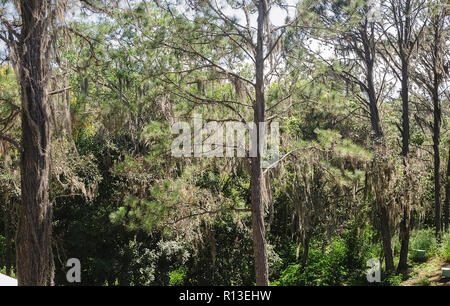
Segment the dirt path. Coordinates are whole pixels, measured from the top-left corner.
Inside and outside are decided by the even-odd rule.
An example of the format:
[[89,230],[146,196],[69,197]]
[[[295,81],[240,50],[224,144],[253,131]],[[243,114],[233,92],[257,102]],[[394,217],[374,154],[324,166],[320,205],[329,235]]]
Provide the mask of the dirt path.
[[442,277],[441,267],[450,267],[450,263],[445,261],[441,258],[433,258],[424,263],[416,264],[408,270],[409,278],[405,281],[401,283],[401,286],[450,286],[450,278],[446,278]]

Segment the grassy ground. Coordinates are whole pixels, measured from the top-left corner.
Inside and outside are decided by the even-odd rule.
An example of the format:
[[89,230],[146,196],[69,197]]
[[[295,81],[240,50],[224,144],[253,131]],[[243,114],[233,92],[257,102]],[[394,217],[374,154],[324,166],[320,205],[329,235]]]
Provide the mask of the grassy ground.
[[413,263],[409,269],[408,268],[407,277],[408,279],[404,281],[399,285],[404,286],[450,286],[450,278],[446,278],[442,277],[441,267],[450,267],[450,262],[446,262],[443,258],[439,257],[434,257],[422,263]]

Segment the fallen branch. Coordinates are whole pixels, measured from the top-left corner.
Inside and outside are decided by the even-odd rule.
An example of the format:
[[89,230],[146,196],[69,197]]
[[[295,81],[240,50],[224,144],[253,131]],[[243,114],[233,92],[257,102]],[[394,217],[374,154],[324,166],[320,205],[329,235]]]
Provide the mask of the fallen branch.
[[21,145],[15,140],[14,139],[2,134],[0,134],[0,139],[4,140],[10,143],[16,147],[19,151],[19,152],[23,152],[23,149]]

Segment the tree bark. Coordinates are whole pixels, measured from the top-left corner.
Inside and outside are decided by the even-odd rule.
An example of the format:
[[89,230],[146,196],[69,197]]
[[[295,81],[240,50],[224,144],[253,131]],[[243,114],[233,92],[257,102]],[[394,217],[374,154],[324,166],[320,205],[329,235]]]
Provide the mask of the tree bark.
[[51,208],[48,196],[48,189],[50,153],[50,129],[47,88],[48,81],[49,61],[46,52],[46,44],[49,37],[47,20],[48,16],[48,2],[43,0],[21,0],[19,4],[22,21],[22,28],[21,37],[17,47],[18,51],[16,65],[19,84],[21,88],[22,111],[21,115],[22,127],[21,180],[21,203],[18,209],[18,223],[16,235],[17,274],[19,285],[44,285],[51,284],[53,275],[52,266],[53,261],[51,249]]
[[266,20],[266,4],[264,0],[260,0],[258,4],[258,20],[257,41],[255,66],[256,72],[255,96],[254,111],[254,121],[256,125],[257,133],[257,156],[251,158],[251,198],[252,220],[253,241],[255,264],[256,286],[268,286],[269,282],[268,277],[268,256],[265,236],[264,213],[264,208],[262,196],[262,180],[261,155],[259,142],[262,136],[259,127],[259,123],[264,121],[265,106],[264,89],[264,27]]
[[[408,166],[410,130],[409,119],[409,62],[406,57],[402,59],[401,91],[402,105],[402,150],[401,154],[403,158],[405,171],[404,174],[405,180],[409,180]],[[406,271],[409,245],[410,231],[410,207],[407,193],[409,192],[408,187],[406,187],[404,191],[406,200],[403,204],[402,218],[400,224],[400,231],[399,236],[401,244],[399,262],[397,268],[398,273]]]
[[369,109],[372,128],[375,136],[375,141],[378,142],[383,138],[383,134],[379,116],[377,96],[374,81],[374,70],[375,54],[374,37],[369,37],[367,31],[368,31],[367,26],[361,32],[362,39],[364,48],[364,61],[366,65],[367,69],[367,83],[369,102]]
[[439,97],[440,85],[442,78],[440,71],[441,61],[441,53],[440,47],[442,38],[441,33],[441,18],[437,15],[433,15],[431,23],[433,31],[432,58],[432,85],[430,88],[433,105],[433,148],[434,170],[434,193],[435,235],[439,241],[442,229],[441,196],[440,197],[441,186],[440,163],[441,162],[440,155],[441,121],[441,114],[442,116],[440,101]]
[[441,232],[441,201],[440,192],[441,188],[440,165],[440,138],[441,116],[441,112],[438,94],[438,87],[435,87],[433,94],[433,115],[434,119],[433,128],[433,148],[434,170],[434,209],[435,233],[437,238],[439,239]]
[[[383,146],[383,132],[379,115],[377,97],[374,80],[374,66],[376,53],[375,46],[375,37],[369,34],[368,24],[365,24],[364,28],[360,29],[361,40],[363,44],[363,55],[362,59],[364,62],[367,69],[366,82],[368,92],[369,108],[372,129],[375,137],[374,138],[375,146]],[[388,210],[384,204],[382,199],[377,199],[374,201],[379,211],[380,221],[380,230],[382,241],[384,257],[385,257],[385,266],[387,271],[393,271],[394,269],[393,253],[391,239],[392,238],[390,226],[390,220]],[[376,195],[382,194],[377,190]]]
[[[409,171],[408,166],[410,133],[409,110],[409,56],[412,51],[406,52],[405,47],[410,49],[411,13],[411,1],[407,0],[405,4],[405,20],[403,30],[404,32],[401,41],[399,41],[399,46],[401,61],[401,88],[402,110],[402,150],[401,154],[403,158],[405,170],[404,175],[406,181],[409,181]],[[399,262],[397,268],[398,273],[406,271],[409,245],[410,231],[410,205],[407,194],[409,191],[407,186],[404,191],[406,202],[403,207],[402,219],[400,223],[400,231],[399,236],[401,242],[401,246]]]

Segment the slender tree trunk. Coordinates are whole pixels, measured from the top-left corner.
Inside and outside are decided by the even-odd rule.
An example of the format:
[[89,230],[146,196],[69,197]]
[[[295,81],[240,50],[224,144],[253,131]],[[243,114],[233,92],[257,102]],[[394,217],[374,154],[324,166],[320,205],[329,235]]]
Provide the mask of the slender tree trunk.
[[[403,158],[405,171],[404,174],[405,180],[409,181],[409,171],[408,166],[410,133],[409,116],[409,63],[405,56],[402,60],[401,90],[402,106],[402,150],[401,154]],[[408,195],[409,191],[407,186],[404,191],[406,200],[403,204],[402,218],[400,224],[400,233],[399,233],[401,245],[399,261],[397,268],[398,273],[406,271],[409,246],[410,232],[410,204]],[[407,27],[409,27],[408,16],[407,18]],[[406,34],[407,37],[410,34]]]
[[365,60],[367,67],[367,83],[369,102],[369,107],[372,129],[374,133],[376,142],[380,142],[383,137],[383,133],[381,125],[380,120],[377,102],[377,97],[373,78],[374,60],[374,56],[370,50],[369,40],[365,34],[364,37],[366,42],[367,40],[367,47],[365,47]]
[[439,103],[438,93],[434,91],[433,96],[433,102],[434,108],[433,113],[434,117],[433,130],[433,147],[434,169],[434,215],[436,239],[437,237],[439,239],[441,232],[441,201],[440,192],[441,188],[440,171],[440,138],[441,116],[441,111]]
[[408,157],[409,153],[410,126],[409,121],[409,84],[408,80],[409,76],[409,64],[405,59],[402,63],[401,95],[402,99],[402,150],[401,155],[404,157]]
[[[364,59],[367,69],[367,84],[369,103],[369,107],[372,130],[373,130],[375,143],[376,146],[383,146],[383,133],[380,120],[377,101],[377,98],[373,76],[374,72],[375,54],[374,38],[367,35],[367,27],[361,32],[364,49]],[[385,200],[377,198],[375,204],[379,211],[380,221],[380,230],[382,241],[384,257],[385,257],[385,267],[387,271],[393,271],[394,269],[393,253],[391,239],[392,238],[390,226],[390,220],[388,210],[382,201]],[[377,195],[381,194],[381,190],[377,190]]]
[[440,194],[441,188],[440,158],[441,116],[442,114],[439,96],[440,86],[442,79],[441,73],[439,72],[442,63],[440,46],[442,41],[441,30],[441,18],[437,15],[433,15],[431,21],[433,32],[433,40],[432,47],[433,51],[432,62],[433,81],[429,91],[431,95],[433,104],[433,147],[434,169],[434,195],[435,231],[436,237],[439,241],[442,230],[441,198]]
[[[411,50],[408,53],[405,48],[409,50],[411,25],[411,0],[406,0],[405,3],[405,13],[404,11],[405,20],[399,31],[404,31],[398,36],[402,37],[399,42],[399,49],[401,60],[401,88],[402,110],[402,150],[401,154],[403,158],[405,171],[404,172],[405,181],[409,182],[409,147],[410,135],[409,112],[409,57]],[[402,217],[400,224],[400,231],[399,236],[401,244],[400,256],[397,268],[398,273],[406,271],[409,245],[410,231],[410,206],[408,192],[409,194],[409,187],[407,182],[404,192],[405,193],[404,198]]]
[[301,266],[302,270],[304,270],[306,266],[308,257],[309,255],[309,251],[311,235],[310,233],[306,233],[306,235],[305,239],[303,243],[303,249],[301,261]]
[[22,21],[21,40],[18,45],[17,64],[18,78],[21,89],[22,111],[21,117],[22,123],[21,183],[21,202],[18,212],[19,216],[16,237],[17,273],[19,285],[46,285],[52,282],[53,273],[52,268],[53,259],[51,249],[51,208],[48,197],[48,189],[50,153],[50,128],[47,91],[49,62],[44,50],[48,46],[44,43],[49,37],[47,19],[49,2],[42,0],[23,0],[19,2]]
[[257,133],[257,156],[251,159],[251,199],[252,219],[253,241],[255,264],[256,286],[267,286],[269,281],[268,278],[268,259],[265,235],[264,214],[264,208],[262,196],[262,180],[261,155],[259,143],[262,136],[259,129],[259,123],[264,121],[265,106],[264,89],[264,50],[263,31],[266,18],[266,4],[264,0],[260,0],[258,6],[258,26],[257,37],[256,60],[255,69],[256,67],[256,78],[255,91],[256,97],[254,105],[254,121],[256,125]]

